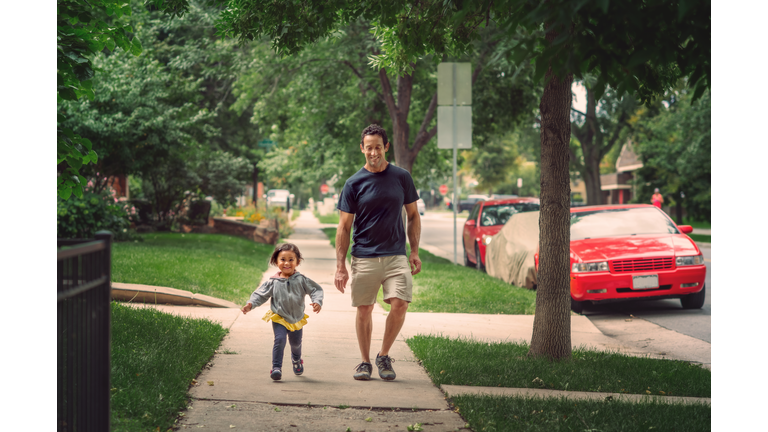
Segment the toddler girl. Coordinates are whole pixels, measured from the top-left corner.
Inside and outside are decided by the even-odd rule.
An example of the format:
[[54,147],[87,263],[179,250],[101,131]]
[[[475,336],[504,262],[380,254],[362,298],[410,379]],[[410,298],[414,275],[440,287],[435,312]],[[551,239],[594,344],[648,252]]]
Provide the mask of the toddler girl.
[[282,375],[281,371],[286,341],[286,335],[290,343],[293,370],[296,375],[300,375],[304,372],[303,362],[301,358],[302,328],[307,322],[308,315],[304,314],[305,304],[305,296],[309,295],[312,301],[311,305],[315,313],[319,313],[322,307],[322,302],[324,294],[323,290],[318,284],[295,270],[302,259],[300,251],[295,245],[288,243],[277,245],[270,259],[270,264],[277,266],[280,271],[254,291],[246,305],[241,309],[244,314],[261,305],[271,298],[270,309],[262,319],[267,322],[271,321],[274,333],[274,340],[272,366],[270,377],[274,380],[280,380]]

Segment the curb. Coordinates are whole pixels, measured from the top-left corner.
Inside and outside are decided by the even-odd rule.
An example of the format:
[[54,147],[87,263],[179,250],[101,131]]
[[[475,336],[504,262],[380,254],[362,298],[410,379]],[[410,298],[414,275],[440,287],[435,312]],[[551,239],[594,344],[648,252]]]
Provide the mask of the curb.
[[172,288],[135,284],[120,283],[112,282],[112,299],[121,301],[137,303],[162,304],[189,306],[198,306],[220,308],[241,308],[236,303],[201,294],[197,294],[187,291]]
[[711,406],[711,398],[635,394],[619,393],[574,391],[553,390],[545,389],[491,387],[469,386],[441,385],[441,390],[449,397],[465,394],[515,397],[564,398],[587,400],[613,400],[636,403],[651,401],[681,404],[692,404],[703,403]]

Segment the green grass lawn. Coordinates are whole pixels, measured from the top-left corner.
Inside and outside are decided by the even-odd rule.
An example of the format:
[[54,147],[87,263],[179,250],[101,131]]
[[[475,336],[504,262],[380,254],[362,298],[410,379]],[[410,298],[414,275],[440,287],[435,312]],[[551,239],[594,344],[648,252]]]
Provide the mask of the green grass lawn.
[[574,348],[571,360],[552,362],[544,358],[527,358],[529,347],[526,343],[501,343],[418,335],[407,340],[408,345],[421,362],[436,385],[464,385],[497,387],[536,388],[560,390],[703,397],[711,397],[711,371],[700,366],[681,361],[644,358],[615,353]]
[[217,234],[152,233],[143,236],[144,242],[119,242],[113,244],[112,261],[112,281],[174,288],[207,295],[241,304],[245,303],[252,292],[257,288],[268,265],[268,259],[274,249],[271,245],[256,243],[242,238]]
[[696,242],[700,242],[711,243],[711,235],[693,234],[692,232],[691,234],[687,234],[690,238]]
[[707,229],[711,229],[711,222],[703,221],[694,221],[688,218],[689,217],[685,217],[684,216],[683,221],[685,225],[690,225],[694,228]]
[[677,404],[669,404],[653,401],[638,403],[618,401],[576,401],[563,398],[530,398],[491,396],[480,396],[461,395],[452,398],[452,403],[474,431],[530,431],[537,432],[594,431],[621,431],[625,432],[654,431],[704,431],[711,430],[711,406],[704,404],[687,405]]
[[113,431],[165,431],[172,427],[179,412],[187,407],[189,385],[213,355],[227,331],[218,324],[202,319],[192,319],[163,313],[150,308],[139,309],[112,302],[111,384],[111,422]]
[[[471,268],[455,265],[448,260],[434,255],[427,251],[419,248],[419,256],[422,261],[422,271],[414,277],[414,286],[413,299],[408,310],[414,312],[482,313],[480,314],[533,314],[535,310],[535,292],[512,285]],[[326,234],[335,248],[336,228],[323,228]],[[386,311],[391,307],[383,301],[383,296],[380,290],[377,301]],[[348,258],[352,259],[349,251]]]
[[319,219],[320,223],[333,224],[338,224],[339,222],[339,216],[338,212],[334,212],[334,213],[322,216],[317,212],[314,212],[314,215]]

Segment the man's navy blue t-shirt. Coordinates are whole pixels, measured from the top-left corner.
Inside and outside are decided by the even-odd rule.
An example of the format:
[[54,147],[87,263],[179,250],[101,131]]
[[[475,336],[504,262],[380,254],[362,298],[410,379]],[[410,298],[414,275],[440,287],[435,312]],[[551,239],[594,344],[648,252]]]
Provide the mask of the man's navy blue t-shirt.
[[354,230],[353,237],[352,255],[359,258],[367,258],[400,255],[405,255],[405,245],[406,237],[402,217],[402,206],[419,200],[418,192],[408,171],[390,164],[381,172],[374,173],[362,168],[347,180],[340,195],[337,208],[342,211],[355,215],[353,226]]

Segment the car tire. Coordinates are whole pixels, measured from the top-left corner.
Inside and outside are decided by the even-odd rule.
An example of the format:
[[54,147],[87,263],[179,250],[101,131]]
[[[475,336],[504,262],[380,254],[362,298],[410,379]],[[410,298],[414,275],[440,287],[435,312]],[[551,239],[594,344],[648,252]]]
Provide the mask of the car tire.
[[469,267],[474,267],[474,264],[470,262],[467,252],[465,247],[463,247],[463,254],[464,262],[464,266]]
[[475,267],[478,271],[485,272],[485,267],[482,263],[482,260],[480,254],[479,247],[476,243],[475,248],[476,260]]
[[574,300],[571,296],[571,310],[575,313],[580,314],[583,312],[584,306],[586,302],[584,301],[578,301]]
[[681,305],[683,309],[700,309],[704,306],[706,291],[706,285],[704,285],[701,290],[697,293],[686,295],[680,298]]

